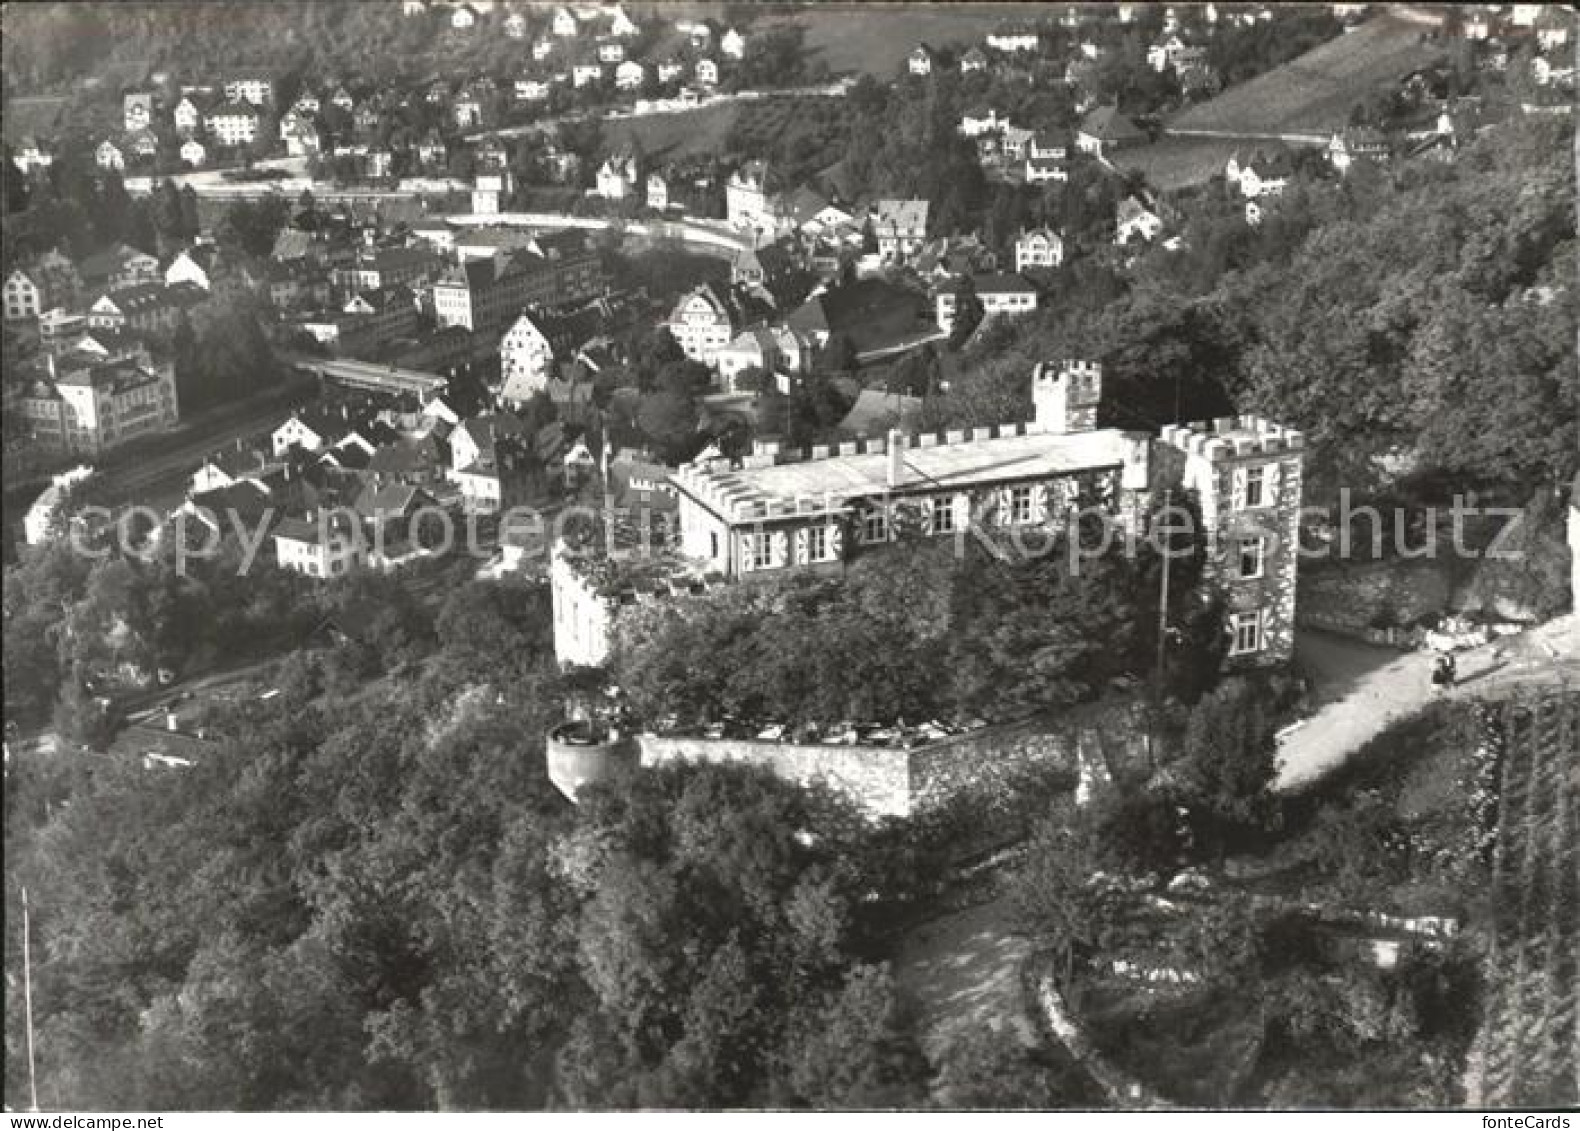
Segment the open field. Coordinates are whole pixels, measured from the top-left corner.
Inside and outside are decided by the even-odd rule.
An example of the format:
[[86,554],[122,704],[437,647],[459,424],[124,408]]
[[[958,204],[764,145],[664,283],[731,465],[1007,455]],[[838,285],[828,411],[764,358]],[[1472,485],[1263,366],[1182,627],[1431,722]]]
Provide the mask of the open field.
[[1443,56],[1442,44],[1425,41],[1423,26],[1387,14],[1366,21],[1354,31],[1326,43],[1284,65],[1230,89],[1208,101],[1188,109],[1166,123],[1168,132],[1199,131],[1226,136],[1327,135],[1348,125],[1352,108],[1371,92],[1389,87]]
[[1238,149],[1245,149],[1248,143],[1231,139],[1183,137],[1166,137],[1151,145],[1114,151],[1113,164],[1122,171],[1140,171],[1149,185],[1161,191],[1170,192],[1202,184],[1216,174],[1221,174],[1230,155]]
[[608,153],[632,144],[648,157],[661,157],[668,160],[717,157],[725,148],[725,141],[733,132],[749,150],[767,146],[787,130],[803,128],[816,134],[827,129],[827,117],[835,112],[838,104],[825,97],[792,95],[724,102],[692,110],[605,120],[603,147]]
[[724,141],[742,110],[740,103],[723,103],[715,106],[667,114],[655,114],[631,118],[606,120],[604,127],[604,148],[611,152],[632,144],[647,157],[671,160],[714,155],[722,150]]
[[1064,6],[1034,3],[1017,4],[977,3],[966,5],[896,5],[884,11],[875,6],[827,3],[796,12],[789,20],[806,28],[805,44],[811,61],[823,61],[835,74],[864,73],[888,79],[893,77],[910,51],[921,42],[937,47],[953,44],[963,46],[980,41],[986,33],[1005,21],[1035,21],[1054,17]]
[[822,298],[831,333],[847,335],[858,354],[883,349],[936,332],[937,326],[930,316],[925,296],[881,279],[869,278],[826,291]]

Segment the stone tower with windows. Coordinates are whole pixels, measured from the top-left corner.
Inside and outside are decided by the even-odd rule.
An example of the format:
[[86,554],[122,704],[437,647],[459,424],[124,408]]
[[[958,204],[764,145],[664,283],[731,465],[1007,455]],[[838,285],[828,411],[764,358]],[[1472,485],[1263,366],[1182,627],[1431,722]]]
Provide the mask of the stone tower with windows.
[[1058,434],[1094,430],[1097,426],[1098,407],[1102,397],[1102,366],[1096,361],[1066,360],[1056,366],[1040,362],[1034,368],[1032,382],[1035,427],[1038,431]]
[[1241,416],[1163,428],[1158,447],[1166,482],[1198,493],[1208,544],[1207,575],[1224,597],[1231,667],[1261,666],[1289,662],[1293,646],[1304,448],[1302,433],[1254,416]]

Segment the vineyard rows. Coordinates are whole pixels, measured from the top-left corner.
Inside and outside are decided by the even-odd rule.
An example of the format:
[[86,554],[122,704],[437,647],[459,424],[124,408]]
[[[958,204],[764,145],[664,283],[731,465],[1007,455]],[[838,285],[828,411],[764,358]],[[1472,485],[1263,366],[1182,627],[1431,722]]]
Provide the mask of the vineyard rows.
[[1473,1052],[1467,1102],[1474,1106],[1572,1106],[1580,1102],[1580,886],[1580,697],[1568,695],[1500,707],[1489,737],[1502,757],[1497,834],[1491,862],[1492,931],[1484,967],[1485,990],[1482,1023]]

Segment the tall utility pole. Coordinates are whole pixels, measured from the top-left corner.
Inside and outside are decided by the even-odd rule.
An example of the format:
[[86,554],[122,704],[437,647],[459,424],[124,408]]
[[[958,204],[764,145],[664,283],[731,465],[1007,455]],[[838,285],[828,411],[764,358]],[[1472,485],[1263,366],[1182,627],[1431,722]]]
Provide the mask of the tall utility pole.
[[[1169,588],[1172,542],[1171,538],[1162,551],[1161,585],[1155,681],[1156,693],[1161,704],[1165,666],[1168,619]],[[1163,513],[1168,513],[1171,506],[1171,488],[1165,488]]]
[[[1153,707],[1148,746],[1152,769],[1156,770],[1158,762],[1158,732],[1162,711],[1168,625],[1169,589],[1172,543],[1172,538],[1168,538],[1167,545],[1161,547],[1162,559],[1158,624],[1158,635],[1153,694]],[[1172,488],[1165,488],[1162,514],[1166,517],[1171,507]],[[1166,520],[1163,528],[1169,529]]]
[[36,1077],[36,1067],[34,1047],[34,1036],[31,995],[30,934],[29,909],[26,887],[21,891],[24,971],[24,1003],[28,1074],[30,1093],[30,1111],[35,1112],[39,1111]]

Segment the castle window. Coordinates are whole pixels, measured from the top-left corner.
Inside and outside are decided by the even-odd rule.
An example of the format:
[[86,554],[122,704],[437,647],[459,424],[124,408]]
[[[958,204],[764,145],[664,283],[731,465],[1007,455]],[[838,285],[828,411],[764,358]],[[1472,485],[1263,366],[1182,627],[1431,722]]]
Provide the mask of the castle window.
[[1231,619],[1231,625],[1233,637],[1230,655],[1240,655],[1259,651],[1263,648],[1262,615],[1260,611],[1234,614]]
[[1011,521],[1016,524],[1026,524],[1032,522],[1032,501],[1031,488],[1027,486],[1013,487],[1011,493]]
[[1262,577],[1265,564],[1265,546],[1262,537],[1241,538],[1238,545],[1238,576],[1242,579],[1253,579]]
[[809,561],[820,562],[828,560],[828,544],[827,531],[825,527],[818,526],[810,528],[807,533],[808,539],[808,555]]
[[1246,470],[1245,481],[1245,493],[1244,506],[1249,507],[1259,507],[1265,504],[1265,489],[1266,467],[1253,467]]
[[937,534],[948,534],[953,533],[955,528],[954,517],[954,499],[946,495],[932,499],[932,533]]

